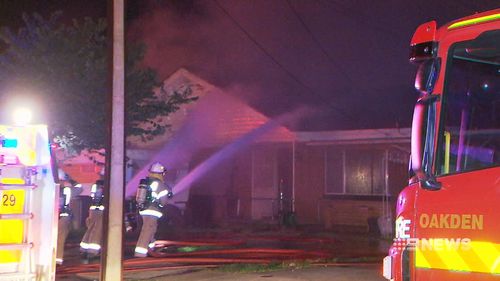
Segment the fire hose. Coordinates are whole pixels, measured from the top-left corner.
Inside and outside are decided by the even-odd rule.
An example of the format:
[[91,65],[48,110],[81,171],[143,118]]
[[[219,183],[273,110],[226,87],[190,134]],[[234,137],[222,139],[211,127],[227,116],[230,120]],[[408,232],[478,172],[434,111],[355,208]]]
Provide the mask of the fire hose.
[[[343,263],[328,263],[324,261],[332,257],[332,253],[325,251],[316,251],[297,249],[255,248],[235,248],[233,247],[244,246],[246,242],[242,240],[179,241],[163,240],[155,241],[155,246],[149,253],[150,257],[126,259],[123,263],[124,267],[124,272],[130,272],[150,270],[186,269],[195,268],[213,268],[225,264],[268,264],[273,262],[290,260],[307,260],[311,261],[311,265],[330,266],[338,266],[363,265],[364,263],[351,262]],[[100,268],[100,264],[84,264],[69,266],[64,265],[57,268],[57,275],[69,275],[73,274],[98,272]],[[333,241],[330,239],[315,238],[303,239],[299,237],[292,237],[291,240],[305,242],[323,243]],[[167,252],[172,249],[177,250],[182,247],[206,248],[202,250],[195,250],[188,252]],[[274,237],[268,237],[263,236],[252,238],[256,240],[260,239],[265,240],[284,240]],[[127,243],[128,246],[134,243]]]

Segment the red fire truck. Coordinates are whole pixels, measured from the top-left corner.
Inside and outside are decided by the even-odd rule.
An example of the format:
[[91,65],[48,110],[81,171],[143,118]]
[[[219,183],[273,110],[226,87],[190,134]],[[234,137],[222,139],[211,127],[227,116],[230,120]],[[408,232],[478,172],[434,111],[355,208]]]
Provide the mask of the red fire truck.
[[420,94],[413,113],[412,142],[409,185],[398,195],[396,210],[395,237],[388,256],[384,259],[383,274],[385,278],[396,281],[471,280],[500,280],[500,8],[457,20],[438,29],[435,21],[425,23],[418,27],[411,41],[410,61],[419,65],[414,85]]

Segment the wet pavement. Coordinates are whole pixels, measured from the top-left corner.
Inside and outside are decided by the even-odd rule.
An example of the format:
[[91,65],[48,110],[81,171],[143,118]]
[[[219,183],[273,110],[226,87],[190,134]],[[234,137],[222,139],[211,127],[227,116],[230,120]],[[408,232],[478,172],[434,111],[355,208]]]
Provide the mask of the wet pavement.
[[[157,237],[170,241],[178,241],[157,252],[159,258],[136,259],[132,255],[137,233],[127,234],[125,238],[124,280],[177,280],[181,281],[202,280],[309,280],[321,281],[326,280],[382,280],[380,272],[382,259],[390,243],[386,240],[363,233],[335,232],[309,227],[287,229],[274,226],[256,227],[222,229],[218,228],[204,229],[187,228],[159,233]],[[78,245],[81,233],[76,232],[71,235],[65,248],[65,264],[57,269],[56,280],[98,280],[99,260],[92,260],[88,265],[81,262]],[[282,263],[276,268],[265,269],[262,273],[239,269],[225,270],[227,264],[248,264]]]
[[[123,280],[138,281],[146,280],[163,281],[258,281],[381,281],[385,280],[381,275],[380,271],[381,265],[377,264],[369,265],[347,266],[341,267],[336,266],[324,267],[316,267],[318,266],[296,269],[286,269],[274,271],[249,273],[233,272],[223,272],[219,270],[211,270],[207,269],[197,270],[180,270],[152,271],[137,273],[126,273]],[[57,279],[60,280],[73,280],[77,281],[90,280],[98,280],[98,274],[81,274],[76,276],[72,276],[71,279]]]

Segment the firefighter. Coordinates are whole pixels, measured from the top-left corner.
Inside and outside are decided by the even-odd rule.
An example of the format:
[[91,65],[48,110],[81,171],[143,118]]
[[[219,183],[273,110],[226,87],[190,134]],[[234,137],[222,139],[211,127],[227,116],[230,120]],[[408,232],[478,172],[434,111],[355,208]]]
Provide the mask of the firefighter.
[[142,228],[135,248],[134,257],[147,257],[148,249],[154,247],[154,237],[157,229],[158,221],[163,215],[161,210],[167,199],[172,197],[171,188],[165,184],[164,177],[166,173],[166,169],[162,164],[157,162],[151,165],[149,169],[149,176],[141,180],[136,195],[136,204],[143,221]]
[[80,244],[80,250],[84,258],[88,260],[96,257],[100,254],[102,239],[103,218],[104,208],[104,174],[105,172],[103,167],[100,172],[100,178],[91,186],[91,204],[89,208],[89,215],[86,220],[87,229]]
[[60,182],[59,205],[58,235],[57,242],[56,263],[60,265],[63,264],[64,248],[65,242],[68,235],[71,229],[71,223],[72,213],[70,207],[70,202],[72,194],[72,186],[71,182],[67,179],[66,175],[65,178]]

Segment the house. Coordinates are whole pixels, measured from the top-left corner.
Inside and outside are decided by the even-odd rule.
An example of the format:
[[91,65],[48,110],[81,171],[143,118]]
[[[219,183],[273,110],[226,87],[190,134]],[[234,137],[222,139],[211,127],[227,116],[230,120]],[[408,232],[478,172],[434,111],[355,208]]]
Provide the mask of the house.
[[[395,199],[407,180],[407,170],[410,145],[410,129],[400,129],[357,130],[322,132],[296,132],[292,140],[279,142],[261,142],[255,143],[218,167],[211,173],[193,185],[191,192],[197,196],[191,196],[192,218],[196,224],[211,222],[221,224],[238,218],[242,221],[260,221],[279,223],[281,215],[293,214],[298,224],[312,224],[321,225],[327,228],[345,229],[364,232],[379,230],[389,236],[393,227]],[[193,158],[192,163],[197,163],[208,157],[199,153]],[[204,151],[209,154],[218,148]]]
[[[297,132],[295,159],[295,176],[294,180],[295,208],[300,223],[322,224],[328,228],[333,227],[345,227],[356,228],[363,231],[375,230],[369,228],[380,227],[386,232],[392,231],[394,214],[395,200],[398,194],[407,182],[408,174],[407,170],[410,150],[410,129],[381,129],[317,132]],[[384,226],[377,225],[377,218],[385,218]]]
[[[181,190],[190,192],[181,199],[186,218],[193,224],[222,224],[236,220],[247,221],[261,221],[277,223],[284,214],[293,214],[298,224],[320,224],[326,227],[349,227],[363,231],[371,231],[378,218],[384,218],[392,226],[394,199],[406,182],[410,142],[410,129],[383,129],[317,132],[293,132],[281,125],[240,145],[241,140],[273,121],[243,102],[185,70],[179,70],[164,82],[172,89],[186,84],[197,85],[198,101],[172,116],[178,123],[174,124],[172,133],[162,148],[157,148],[155,152],[141,148],[137,144],[128,149],[129,155],[149,155],[149,159],[161,162],[174,169],[180,166],[183,170],[182,176],[191,177],[195,169],[196,179],[191,179],[188,187]],[[206,172],[199,177],[197,168],[202,164]],[[223,154],[231,147],[236,148],[228,155]],[[133,190],[134,185],[129,183],[127,190]],[[176,177],[172,182],[178,182],[182,177]]]
[[[201,175],[186,188],[174,190],[173,204],[184,212],[189,201],[190,208],[187,215],[194,219],[209,222],[220,220],[231,213],[230,208],[247,208],[247,197],[237,202],[233,201],[236,190],[250,191],[250,180],[239,181],[243,176],[239,172],[246,174],[246,168],[235,172],[234,159],[239,159],[243,166],[251,163],[249,147],[256,144],[278,145],[285,144],[289,146],[295,135],[285,127],[272,123],[270,119],[235,97],[193,75],[186,70],[181,69],[169,77],[164,83],[165,93],[190,85],[193,89],[193,95],[199,98],[195,103],[189,104],[184,108],[172,114],[167,121],[171,126],[166,136],[160,136],[164,140],[143,141],[138,138],[129,138],[127,145],[127,154],[140,168],[132,179],[127,185],[127,195],[132,196],[140,178],[146,176],[149,164],[158,161],[165,165],[170,172],[168,173],[171,185],[175,185],[187,172],[218,151],[229,145],[231,151],[225,150],[212,160],[213,164],[205,174]],[[232,181],[237,181],[241,188],[235,189]],[[232,180],[225,175],[233,175]]]
[[126,196],[133,197],[140,178],[146,176],[149,164],[158,161],[168,167],[168,183],[175,188],[171,205],[176,207],[188,223],[195,225],[221,225],[238,221],[244,222],[259,221],[270,223],[283,222],[282,218],[291,217],[299,224],[315,224],[330,228],[352,229],[367,232],[379,228],[387,232],[392,229],[394,213],[394,200],[407,181],[407,170],[410,145],[410,130],[397,128],[341,131],[311,132],[293,132],[285,126],[280,117],[270,119],[227,91],[214,86],[184,69],[180,69],[165,80],[163,95],[190,87],[193,95],[199,97],[197,101],[187,105],[160,121],[172,125],[164,135],[146,141],[136,137],[127,138],[127,155],[133,164],[133,176],[127,183]]

